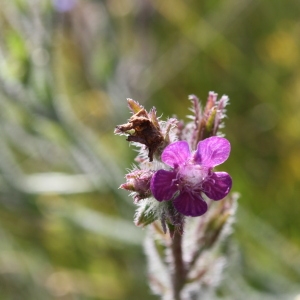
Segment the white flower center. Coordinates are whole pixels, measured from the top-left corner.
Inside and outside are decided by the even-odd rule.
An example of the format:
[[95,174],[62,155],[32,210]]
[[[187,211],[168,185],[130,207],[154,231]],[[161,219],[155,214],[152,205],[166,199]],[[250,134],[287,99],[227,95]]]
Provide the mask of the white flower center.
[[199,188],[201,188],[201,185],[203,181],[204,181],[208,174],[208,170],[205,168],[204,170],[200,165],[192,164],[191,163],[185,165],[180,168],[179,172],[180,180],[182,185],[192,189]]

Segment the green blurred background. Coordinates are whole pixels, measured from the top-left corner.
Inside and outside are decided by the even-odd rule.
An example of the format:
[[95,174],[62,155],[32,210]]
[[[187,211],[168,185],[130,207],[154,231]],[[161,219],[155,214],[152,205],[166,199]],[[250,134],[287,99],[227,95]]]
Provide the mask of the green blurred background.
[[296,299],[300,294],[300,12],[300,1],[209,0],[202,1],[190,0],[123,0],[92,1],[68,0],[0,0],[0,242],[0,299],[98,299],[156,299],[147,287],[146,262],[142,248],[145,231],[134,226],[132,221],[135,209],[126,192],[118,190],[127,168],[132,165],[135,153],[124,139],[113,135],[114,126],[125,122],[130,115],[126,103],[127,96],[136,100],[148,109],[155,105],[164,118],[174,114],[183,119],[189,112],[188,94],[197,94],[204,104],[209,90],[228,95],[230,100],[224,132],[232,144],[232,155],[223,168],[232,175],[234,182],[233,190],[241,193],[235,233],[229,248],[229,262],[218,296],[225,299]]

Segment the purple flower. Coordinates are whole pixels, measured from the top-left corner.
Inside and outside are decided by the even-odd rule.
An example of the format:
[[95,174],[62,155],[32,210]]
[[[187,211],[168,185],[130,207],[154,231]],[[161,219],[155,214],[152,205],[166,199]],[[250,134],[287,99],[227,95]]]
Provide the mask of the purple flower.
[[165,148],[161,156],[162,161],[173,169],[169,171],[165,170],[160,170],[155,173],[152,178],[150,187],[153,195],[158,201],[162,201],[173,200],[173,204],[177,211],[184,215],[196,217],[204,214],[207,210],[207,205],[203,198],[202,193],[214,200],[222,200],[229,192],[232,185],[232,180],[229,174],[225,172],[213,172],[214,167],[226,161],[230,153],[230,144],[228,140],[221,137],[213,136],[198,143],[196,152],[191,153],[187,141],[182,141],[174,142]]

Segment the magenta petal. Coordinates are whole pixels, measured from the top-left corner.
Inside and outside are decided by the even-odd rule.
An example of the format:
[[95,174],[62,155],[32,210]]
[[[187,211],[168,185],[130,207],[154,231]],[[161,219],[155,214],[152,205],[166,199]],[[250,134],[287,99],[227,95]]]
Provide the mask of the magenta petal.
[[229,141],[227,139],[220,137],[214,136],[199,142],[197,148],[195,155],[195,161],[200,164],[204,166],[211,167],[217,166],[227,160],[229,156],[231,148]]
[[187,142],[185,141],[179,141],[168,145],[164,150],[161,157],[162,161],[168,165],[172,167],[174,167],[177,165],[181,165],[189,158],[190,154],[190,150]]
[[207,211],[207,205],[200,195],[196,195],[186,192],[182,192],[178,197],[174,199],[173,203],[176,210],[186,216],[190,216],[194,217],[202,215]]
[[158,170],[152,177],[150,187],[151,190],[153,195],[158,201],[169,200],[173,197],[174,194],[178,189],[174,182],[176,178],[176,173],[171,171],[162,170]]
[[220,200],[222,199],[229,193],[232,186],[232,180],[229,174],[225,172],[214,172],[209,178],[208,180],[204,182],[202,186],[203,190],[203,191],[210,199],[215,200]]

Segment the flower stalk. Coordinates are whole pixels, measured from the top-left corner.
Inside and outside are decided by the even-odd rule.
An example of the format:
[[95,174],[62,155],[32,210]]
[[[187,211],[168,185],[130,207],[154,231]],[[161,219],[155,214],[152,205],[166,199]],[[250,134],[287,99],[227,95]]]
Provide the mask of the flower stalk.
[[173,238],[170,242],[170,246],[172,253],[173,267],[174,267],[172,275],[172,289],[173,299],[176,300],[180,300],[182,299],[180,294],[185,282],[186,276],[186,268],[183,260],[182,241],[182,236],[180,233],[176,232]]

